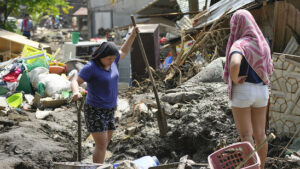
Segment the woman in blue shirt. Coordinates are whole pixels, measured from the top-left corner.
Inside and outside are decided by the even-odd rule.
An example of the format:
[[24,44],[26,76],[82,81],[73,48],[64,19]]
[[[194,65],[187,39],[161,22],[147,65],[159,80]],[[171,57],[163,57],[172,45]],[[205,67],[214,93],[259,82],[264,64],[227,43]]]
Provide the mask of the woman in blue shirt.
[[86,101],[84,107],[85,120],[88,132],[91,133],[95,142],[95,149],[93,155],[93,163],[103,163],[107,147],[111,139],[113,131],[116,129],[114,119],[114,112],[117,106],[118,86],[119,73],[117,67],[117,63],[121,60],[126,57],[129,52],[136,35],[135,29],[133,29],[130,36],[123,45],[119,51],[117,47],[112,43],[108,42],[103,42],[94,52],[91,59],[81,70],[77,78],[73,78],[72,83],[72,89],[74,94],[72,99],[77,100],[81,97],[79,90],[79,85],[83,83],[83,82],[87,82],[87,92],[88,90]]

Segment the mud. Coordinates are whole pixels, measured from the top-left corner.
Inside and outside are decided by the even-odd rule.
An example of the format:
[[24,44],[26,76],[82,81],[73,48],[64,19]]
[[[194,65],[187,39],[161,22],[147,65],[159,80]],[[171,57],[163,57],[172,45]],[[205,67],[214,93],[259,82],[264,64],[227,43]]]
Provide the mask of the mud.
[[[207,156],[216,150],[230,144],[240,141],[234,123],[231,110],[228,106],[227,86],[223,83],[205,83],[199,82],[197,83],[188,81],[181,86],[174,89],[167,90],[160,94],[161,104],[167,115],[167,119],[169,130],[165,137],[160,137],[157,122],[154,114],[156,110],[153,106],[153,102],[149,102],[155,100],[153,94],[143,94],[133,95],[131,101],[131,105],[143,102],[148,106],[148,114],[144,114],[144,118],[131,111],[127,114],[123,115],[123,118],[119,122],[118,128],[114,135],[109,148],[113,155],[106,162],[115,163],[124,160],[132,160],[147,155],[153,155],[157,156],[161,163],[165,163],[178,162],[182,156],[187,155],[195,162],[207,163]],[[266,163],[266,169],[285,168],[300,168],[299,164],[277,157],[290,138],[286,137],[278,138],[274,140],[270,141],[268,155],[269,157]],[[125,130],[130,127],[136,127],[134,134],[128,135]],[[267,133],[274,132],[270,128]],[[136,119],[132,121],[132,116]]]
[[[77,152],[75,144],[77,144],[77,123],[75,109],[71,108],[71,109],[66,108],[64,109],[58,109],[52,113],[53,114],[44,120],[37,120],[34,113],[23,112],[21,115],[27,117],[26,120],[19,122],[16,119],[12,120],[5,116],[0,117],[0,123],[2,127],[0,129],[0,151],[1,149],[0,160],[1,168],[29,169],[46,168],[50,168],[53,166],[52,161],[76,161],[76,152]],[[10,115],[18,115],[20,116],[18,112],[10,112]],[[83,132],[86,131],[85,127],[83,127]],[[86,134],[82,135],[86,137]]]
[[[207,155],[213,152],[215,148],[235,142],[237,137],[231,112],[227,105],[228,101],[226,91],[226,86],[222,83],[201,83],[197,84],[187,84],[177,88],[166,91],[161,97],[165,102],[160,103],[165,107],[166,103],[170,106],[167,119],[169,130],[166,137],[160,137],[156,119],[153,114],[146,119],[138,120],[137,117],[133,123],[128,123],[127,118],[132,118],[132,114],[127,115],[120,121],[120,125],[113,138],[110,149],[114,155],[109,161],[116,161],[125,159],[134,159],[146,155],[156,155],[163,162],[169,162],[178,161],[181,156],[188,154],[195,162],[207,162]],[[129,136],[124,133],[126,126],[136,127],[138,131],[135,136]],[[143,101],[143,99],[154,100],[153,96],[149,94],[145,94],[139,101],[135,95],[135,102]],[[191,95],[194,97],[189,97]]]

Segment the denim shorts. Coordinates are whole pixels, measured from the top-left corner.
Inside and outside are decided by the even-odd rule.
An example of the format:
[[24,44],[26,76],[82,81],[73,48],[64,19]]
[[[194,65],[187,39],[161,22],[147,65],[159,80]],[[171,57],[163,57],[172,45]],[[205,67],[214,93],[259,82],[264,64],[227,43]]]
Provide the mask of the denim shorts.
[[92,133],[95,132],[105,132],[109,130],[114,130],[116,129],[114,116],[115,108],[110,109],[106,109],[98,108],[92,106],[88,104],[85,104],[84,107],[84,111],[85,121],[87,128],[88,132]]
[[236,107],[241,108],[251,107],[258,108],[267,106],[269,97],[269,93],[267,85],[262,84],[264,83],[259,83],[255,84],[255,83],[244,82],[243,84],[233,85],[232,90],[232,99],[230,103],[232,107]]

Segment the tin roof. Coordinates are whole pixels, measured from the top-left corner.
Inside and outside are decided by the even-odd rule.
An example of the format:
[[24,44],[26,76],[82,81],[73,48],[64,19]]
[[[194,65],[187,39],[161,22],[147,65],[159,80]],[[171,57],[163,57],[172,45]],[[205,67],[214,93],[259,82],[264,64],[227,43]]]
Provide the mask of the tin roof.
[[197,21],[197,23],[194,23],[194,28],[200,28],[204,26],[212,23],[220,17],[227,9],[231,8],[228,13],[231,13],[239,9],[243,8],[247,6],[256,5],[255,0],[221,0],[208,8],[207,11],[205,11]]
[[180,10],[176,0],[155,0],[153,1],[141,9],[135,12],[138,14],[141,15],[160,14],[164,13],[179,12]]

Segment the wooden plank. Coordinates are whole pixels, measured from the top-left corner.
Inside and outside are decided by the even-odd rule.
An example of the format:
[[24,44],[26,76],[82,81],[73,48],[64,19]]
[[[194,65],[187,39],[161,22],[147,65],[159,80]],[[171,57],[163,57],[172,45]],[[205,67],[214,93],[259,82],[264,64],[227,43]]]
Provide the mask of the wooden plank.
[[0,62],[6,61],[9,60],[10,56],[10,50],[6,50],[8,51],[0,52]]
[[292,35],[291,31],[289,30],[288,26],[292,28],[299,36],[300,34],[300,11],[293,5],[284,1],[276,1],[275,3],[274,18],[274,23],[273,36],[274,34],[273,43],[273,51],[276,52],[281,52],[284,50]]
[[[296,14],[296,11],[292,9],[292,6],[290,4],[286,3],[286,5],[285,12],[287,16],[286,20],[287,18],[287,25],[288,25],[293,28],[295,24],[295,19],[296,19],[294,15]],[[286,47],[286,43],[287,45],[289,41],[291,36],[292,36],[292,32],[286,27],[285,30],[285,34],[283,44],[285,44],[285,45],[284,49]]]
[[283,1],[277,1],[275,5],[276,6],[277,4],[277,17],[273,18],[278,22],[275,24],[274,25],[276,30],[277,28],[277,32],[275,36],[275,43],[278,44],[274,46],[275,48],[275,50],[273,51],[280,52],[284,49],[283,45],[285,33],[286,22],[286,18],[287,16],[285,11],[285,7],[286,3]]
[[12,53],[16,53],[21,54],[23,50],[24,46],[24,45],[19,43],[13,42],[11,42],[11,51]]
[[9,37],[23,39],[27,39],[27,37],[21,35],[8,31],[1,29],[0,30],[0,37]]
[[10,50],[10,41],[2,38],[0,36],[0,52],[1,52],[5,51]]
[[[300,20],[300,13],[298,9],[298,12],[297,11],[296,18],[297,18],[296,26],[295,26],[295,30],[300,35],[300,23],[299,20]],[[299,8],[298,8],[299,9]]]
[[[286,3],[287,21],[287,25],[295,31],[297,35],[300,35],[300,13],[299,9],[297,9],[294,5],[290,3]],[[288,27],[286,27],[286,32],[284,41],[284,45],[288,45],[287,44],[292,36],[294,35]]]
[[[35,48],[40,49],[40,43],[30,40],[23,36],[18,34],[14,33],[1,29],[0,30],[0,38],[1,38],[14,42],[21,44],[30,46]],[[50,52],[48,51],[50,47],[48,45],[44,45],[43,43],[44,48],[47,49],[48,53],[51,53],[51,50]],[[0,44],[2,45],[1,42]]]

